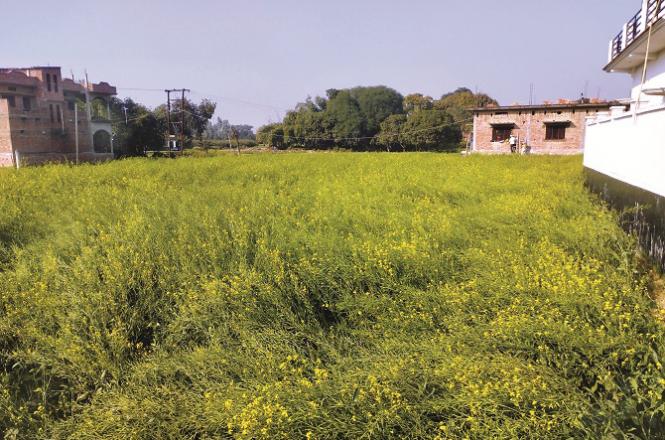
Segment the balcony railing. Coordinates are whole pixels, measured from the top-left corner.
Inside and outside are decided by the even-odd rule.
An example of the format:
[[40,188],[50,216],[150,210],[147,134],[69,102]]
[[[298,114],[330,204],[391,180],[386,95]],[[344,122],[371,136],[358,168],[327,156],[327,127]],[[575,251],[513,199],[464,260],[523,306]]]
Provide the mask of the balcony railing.
[[639,36],[642,29],[641,23],[642,15],[642,10],[640,10],[627,24],[626,42],[626,46],[630,45],[635,39]]
[[663,18],[665,10],[665,2],[660,1],[660,6],[658,11],[656,11],[659,1],[657,0],[649,0],[647,8],[647,14],[646,23],[650,23],[655,20]]
[[622,30],[616,37],[611,40],[610,45],[609,60],[610,62],[620,55],[625,49],[647,30],[647,26],[665,17],[665,1],[653,0],[647,0],[645,8],[640,9],[624,26]]
[[611,54],[611,59],[615,58],[620,54],[624,47],[623,42],[623,32],[620,32],[613,40],[611,46],[612,56]]

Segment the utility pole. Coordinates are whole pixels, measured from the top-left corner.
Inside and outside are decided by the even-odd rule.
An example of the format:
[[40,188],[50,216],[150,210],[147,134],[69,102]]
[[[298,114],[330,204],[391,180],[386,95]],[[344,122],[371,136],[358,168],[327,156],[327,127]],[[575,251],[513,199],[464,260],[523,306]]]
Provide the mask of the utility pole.
[[[183,148],[184,146],[185,134],[185,94],[191,90],[183,88],[184,89],[169,89],[165,90],[167,97],[167,131],[166,135],[167,145],[170,152],[171,148],[171,135],[172,125],[177,124],[171,122],[171,94],[179,92],[181,93],[180,114],[180,123],[179,121],[180,129],[180,147]],[[174,129],[174,135],[176,134]]]
[[170,140],[171,132],[171,98],[170,98],[172,90],[164,90],[167,94],[167,124],[166,141],[166,145],[169,152],[170,154],[171,146]]
[[183,151],[184,149],[184,141],[185,135],[184,131],[185,127],[185,95],[186,89],[182,89],[181,92],[181,117],[180,140],[180,147]]
[[74,119],[75,141],[75,161],[78,166],[79,163],[79,139],[78,116],[78,103],[76,100],[74,103]]
[[[87,123],[90,124],[92,120],[92,111],[90,97],[90,84],[87,69],[85,71],[85,91],[86,111]],[[89,134],[90,138],[91,145],[94,145],[94,137],[91,129]]]

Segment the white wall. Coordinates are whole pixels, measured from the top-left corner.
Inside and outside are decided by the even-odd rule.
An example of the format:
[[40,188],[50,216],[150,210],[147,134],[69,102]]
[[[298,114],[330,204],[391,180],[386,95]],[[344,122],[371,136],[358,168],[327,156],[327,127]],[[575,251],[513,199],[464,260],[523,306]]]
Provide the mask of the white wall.
[[655,110],[645,110],[640,112],[634,117],[630,112],[612,117],[599,117],[594,120],[589,120],[587,125],[584,164],[587,167],[611,177],[660,195],[665,197],[665,106]]
[[[665,88],[665,53],[659,53],[655,60],[650,60],[647,65],[647,71],[645,83],[642,89],[644,90],[656,88]],[[637,101],[639,95],[643,72],[643,65],[638,66],[640,67],[635,68],[631,75],[632,79],[632,88],[631,97],[634,102]],[[656,96],[642,95],[642,102],[648,105],[659,105],[665,102],[663,96]]]

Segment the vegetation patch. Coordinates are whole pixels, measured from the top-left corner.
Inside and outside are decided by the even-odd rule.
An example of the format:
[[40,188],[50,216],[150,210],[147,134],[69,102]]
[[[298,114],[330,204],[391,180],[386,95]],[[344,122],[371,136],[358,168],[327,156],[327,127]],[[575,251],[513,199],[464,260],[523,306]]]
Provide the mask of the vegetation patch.
[[649,292],[649,279],[636,260],[636,243],[617,226],[616,217],[583,188],[581,160],[576,157],[462,157],[432,154],[340,154],[212,156],[171,161],[128,160],[97,166],[51,166],[0,171],[0,309],[0,431],[8,438],[136,439],[217,438],[252,439],[659,438],[665,435],[665,375],[661,363],[665,355],[665,334]]

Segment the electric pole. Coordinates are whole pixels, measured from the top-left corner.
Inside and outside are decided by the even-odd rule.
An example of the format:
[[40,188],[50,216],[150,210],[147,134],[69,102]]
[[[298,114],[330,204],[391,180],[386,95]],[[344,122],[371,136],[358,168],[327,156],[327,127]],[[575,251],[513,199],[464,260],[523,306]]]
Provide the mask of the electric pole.
[[[184,88],[182,89],[169,89],[165,90],[167,97],[167,131],[166,136],[167,144],[170,153],[171,149],[171,139],[172,125],[180,125],[179,135],[180,141],[180,149],[184,149],[185,133],[185,94],[191,91]],[[180,113],[180,123],[171,122],[171,94],[181,92]],[[177,133],[173,129],[174,138]]]
[[171,143],[170,139],[171,135],[171,97],[170,99],[171,94],[171,90],[164,90],[167,94],[167,121],[166,142],[166,146],[170,154],[171,148]]
[[180,137],[180,146],[181,150],[184,150],[185,132],[185,94],[187,90],[182,88],[181,93],[181,110],[180,114],[181,118]]

